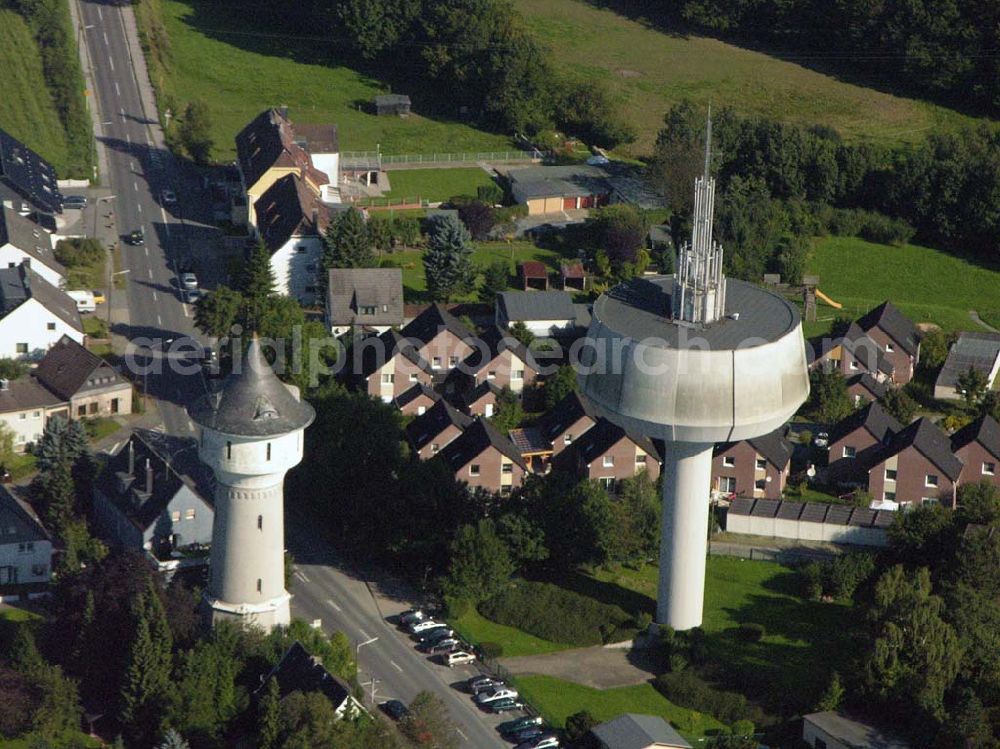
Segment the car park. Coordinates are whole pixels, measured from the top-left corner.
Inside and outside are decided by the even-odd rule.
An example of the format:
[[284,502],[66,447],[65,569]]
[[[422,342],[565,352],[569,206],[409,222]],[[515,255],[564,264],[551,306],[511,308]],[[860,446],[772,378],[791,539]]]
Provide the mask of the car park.
[[400,720],[407,715],[409,711],[407,707],[402,701],[393,699],[380,704],[380,709],[392,719],[396,721]]
[[416,634],[428,630],[444,626],[443,623],[428,619],[415,622],[409,625],[409,630],[411,634]]
[[474,694],[489,691],[506,686],[503,681],[487,675],[479,675],[471,678],[467,683],[467,688]]
[[519,709],[524,705],[513,698],[505,698],[490,702],[482,706],[495,714],[499,714]]
[[516,749],[557,749],[560,745],[558,737],[550,733],[543,736],[529,740],[517,745]]
[[473,654],[463,650],[457,650],[444,655],[443,660],[445,665],[450,668],[455,666],[474,662],[476,658]]
[[519,731],[532,726],[539,726],[543,723],[543,719],[539,716],[524,716],[506,722],[499,725],[496,729],[504,736],[511,736]]
[[485,704],[492,701],[506,698],[515,699],[519,696],[516,690],[506,687],[500,687],[490,692],[483,692],[473,697],[478,704]]

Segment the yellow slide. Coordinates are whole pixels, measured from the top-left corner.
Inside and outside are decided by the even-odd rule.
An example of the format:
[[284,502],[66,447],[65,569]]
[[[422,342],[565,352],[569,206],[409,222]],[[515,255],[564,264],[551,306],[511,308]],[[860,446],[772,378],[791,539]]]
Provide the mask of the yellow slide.
[[836,309],[841,309],[843,305],[834,301],[817,288],[815,291],[817,297],[823,301],[828,305]]

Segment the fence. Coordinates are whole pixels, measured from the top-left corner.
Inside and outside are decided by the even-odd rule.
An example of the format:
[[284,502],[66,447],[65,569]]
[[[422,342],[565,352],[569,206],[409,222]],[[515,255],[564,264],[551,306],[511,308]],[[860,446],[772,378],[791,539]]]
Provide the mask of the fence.
[[823,561],[836,556],[837,552],[818,549],[794,548],[785,549],[749,546],[722,542],[710,542],[708,546],[708,552],[710,556],[725,556],[736,557],[756,561],[767,561],[785,564],[807,561]]
[[488,152],[448,152],[424,154],[412,154],[394,155],[370,151],[342,152],[340,158],[344,169],[359,168],[386,168],[394,166],[421,164],[500,162],[538,161],[544,159],[545,154],[536,149],[529,151],[516,150]]

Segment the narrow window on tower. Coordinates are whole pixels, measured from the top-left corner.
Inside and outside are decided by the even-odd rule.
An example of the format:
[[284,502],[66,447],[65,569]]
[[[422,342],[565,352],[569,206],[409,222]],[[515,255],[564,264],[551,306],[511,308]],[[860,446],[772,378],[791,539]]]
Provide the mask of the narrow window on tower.
[[228,441],[227,440],[226,446],[227,456],[227,460],[232,458],[232,443]]
[[258,593],[262,592],[262,581],[259,577],[257,580],[257,591]]
[[263,521],[263,517],[262,515],[258,515],[257,525],[259,530],[262,530]]
[[266,445],[266,460],[269,461],[271,460],[271,444],[269,441]]

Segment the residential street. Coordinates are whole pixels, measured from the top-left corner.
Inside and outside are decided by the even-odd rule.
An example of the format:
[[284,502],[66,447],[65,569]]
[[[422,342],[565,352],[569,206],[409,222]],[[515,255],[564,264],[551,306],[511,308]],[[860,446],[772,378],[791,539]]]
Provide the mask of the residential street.
[[[205,208],[196,180],[189,179],[164,146],[148,77],[138,42],[131,7],[92,0],[79,0],[76,10],[82,22],[93,95],[98,108],[97,144],[105,150],[98,162],[108,165],[101,179],[114,197],[109,200],[119,237],[142,227],[146,245],[137,247],[122,243],[122,268],[125,272],[127,305],[115,310],[113,331],[133,341],[141,336],[166,342],[196,336],[190,307],[181,303],[176,284],[176,263],[183,258],[194,258],[203,282],[222,277],[222,269],[213,249],[214,230],[193,218]],[[294,614],[308,620],[320,619],[327,631],[342,630],[357,644],[376,636],[378,640],[360,649],[360,681],[376,680],[376,701],[394,698],[409,701],[420,689],[432,689],[444,699],[466,744],[475,747],[505,746],[491,726],[498,721],[479,714],[468,695],[457,691],[448,684],[474,672],[469,667],[450,670],[429,662],[406,638],[384,619],[366,585],[339,566],[334,553],[310,523],[289,511],[286,497],[287,543],[299,562],[293,601]],[[181,375],[164,368],[161,374],[149,374],[147,386],[169,433],[186,437],[194,433],[184,408],[205,391],[201,374]],[[163,190],[176,192],[176,204],[163,203]]]

